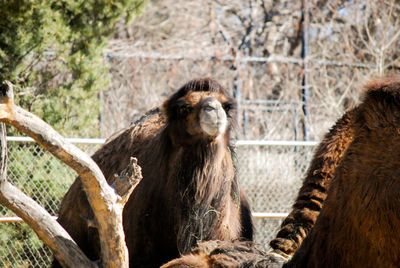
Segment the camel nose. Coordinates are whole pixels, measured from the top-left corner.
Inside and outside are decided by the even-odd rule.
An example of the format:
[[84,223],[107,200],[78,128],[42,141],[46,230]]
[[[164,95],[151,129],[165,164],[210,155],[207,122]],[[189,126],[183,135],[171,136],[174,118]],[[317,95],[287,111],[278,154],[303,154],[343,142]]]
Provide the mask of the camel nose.
[[213,123],[217,124],[222,121],[226,121],[226,114],[222,106],[222,105],[217,99],[213,98],[209,98],[204,102],[203,109],[205,117],[207,117],[208,121],[208,123]]
[[217,99],[213,98],[209,98],[204,101],[202,111],[200,117],[200,123],[201,127],[205,133],[211,136],[217,136],[225,131],[227,123],[227,117],[221,103]]

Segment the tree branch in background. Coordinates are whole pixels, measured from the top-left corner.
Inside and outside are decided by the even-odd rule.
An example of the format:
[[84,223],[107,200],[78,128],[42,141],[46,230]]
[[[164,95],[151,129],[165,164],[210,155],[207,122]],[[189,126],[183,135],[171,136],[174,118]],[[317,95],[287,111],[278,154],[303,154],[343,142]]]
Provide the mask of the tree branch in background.
[[[128,253],[125,243],[125,238],[122,225],[122,212],[125,204],[134,188],[141,179],[141,172],[136,163],[132,160],[130,165],[123,171],[117,186],[113,188],[108,185],[100,169],[91,158],[79,149],[67,141],[59,134],[42,120],[36,116],[15,105],[13,98],[13,91],[11,83],[7,82],[2,84],[0,100],[0,120],[15,127],[22,132],[33,138],[37,143],[76,171],[81,178],[83,186],[94,213],[97,227],[101,239],[102,267],[128,267]],[[55,243],[54,237],[67,241],[69,251],[74,243],[65,230],[49,231],[48,226],[56,224],[62,229],[43,208],[26,207],[26,202],[31,203],[22,195],[20,191],[11,185],[3,178],[1,184],[2,197],[0,200],[28,223],[37,233],[44,242],[49,245],[59,260],[68,266],[77,267],[76,263],[69,265],[63,258],[68,255],[77,259],[74,254],[60,250],[60,245]],[[96,267],[86,258],[85,265],[83,256],[79,263],[86,267]],[[39,213],[33,217],[32,211]]]

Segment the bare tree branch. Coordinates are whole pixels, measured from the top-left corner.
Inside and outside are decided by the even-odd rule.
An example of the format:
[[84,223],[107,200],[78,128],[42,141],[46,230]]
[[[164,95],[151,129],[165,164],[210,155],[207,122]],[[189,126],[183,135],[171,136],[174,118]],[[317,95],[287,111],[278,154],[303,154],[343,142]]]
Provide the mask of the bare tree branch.
[[120,202],[123,207],[128,200],[132,192],[142,178],[141,169],[137,163],[137,159],[131,156],[130,162],[126,168],[125,168],[118,177],[115,173],[115,180],[111,187],[115,189],[116,193],[120,196],[119,204]]
[[[7,153],[6,128],[4,123],[0,123],[0,144],[1,148],[0,171],[0,203],[6,206],[28,223],[37,234],[53,251],[57,258],[63,266],[72,267],[98,267],[90,261],[80,249],[70,236],[56,220],[44,209],[33,200],[27,196],[22,192],[7,181]],[[7,96],[11,103],[13,100],[13,95]],[[10,93],[9,91],[5,91],[5,93]]]
[[[124,205],[133,190],[133,185],[137,185],[141,178],[141,172],[137,170],[138,166],[133,162],[131,162],[132,166],[127,168],[128,171],[124,173],[119,181],[120,186],[116,189],[123,189],[122,193],[116,192],[113,188],[109,186],[100,169],[92,159],[79,149],[67,141],[59,134],[42,120],[36,116],[15,105],[13,99],[13,92],[11,83],[8,82],[3,84],[3,95],[0,96],[0,120],[15,127],[20,131],[30,136],[40,145],[76,171],[81,178],[83,186],[95,215],[95,219],[100,237],[102,260],[102,267],[128,267],[128,252],[125,242],[125,238],[122,225],[122,213]],[[49,218],[44,221],[38,216],[34,219],[29,218],[29,211],[21,210],[17,214],[21,217],[28,220],[28,224],[51,222],[55,221]],[[12,196],[8,196],[8,201],[23,204],[24,202],[18,201],[20,194],[15,192],[6,183],[3,185],[6,193],[15,193],[16,198],[12,200]],[[42,239],[47,243],[47,237]],[[57,251],[56,245],[52,249]],[[127,175],[131,178],[126,179]]]

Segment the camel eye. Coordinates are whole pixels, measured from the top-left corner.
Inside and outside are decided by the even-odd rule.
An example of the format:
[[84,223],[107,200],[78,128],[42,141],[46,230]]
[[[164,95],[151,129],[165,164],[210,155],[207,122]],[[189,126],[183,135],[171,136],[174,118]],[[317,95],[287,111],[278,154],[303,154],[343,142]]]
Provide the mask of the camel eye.
[[229,103],[224,103],[223,106],[223,108],[227,114],[230,110],[234,109],[234,105],[233,104],[228,102]]
[[180,105],[179,104],[178,110],[178,114],[180,118],[184,118],[188,116],[191,112],[193,108],[189,105],[185,103]]

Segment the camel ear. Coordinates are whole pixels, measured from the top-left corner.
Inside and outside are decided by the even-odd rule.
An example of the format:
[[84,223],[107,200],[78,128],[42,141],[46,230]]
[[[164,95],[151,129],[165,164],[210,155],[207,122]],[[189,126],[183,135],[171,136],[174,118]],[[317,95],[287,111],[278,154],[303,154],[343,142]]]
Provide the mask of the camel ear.
[[161,109],[162,115],[163,113],[166,117],[167,115],[167,110],[169,99],[168,99],[164,101],[162,106]]
[[173,115],[173,107],[171,107],[170,103],[172,103],[171,98],[167,99],[163,102],[162,110],[162,112],[169,120]]

